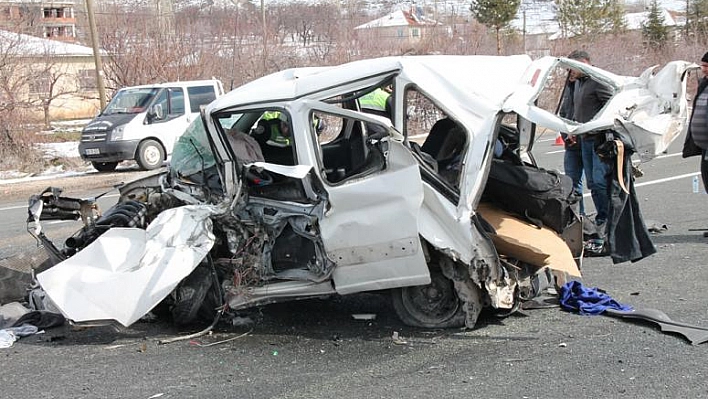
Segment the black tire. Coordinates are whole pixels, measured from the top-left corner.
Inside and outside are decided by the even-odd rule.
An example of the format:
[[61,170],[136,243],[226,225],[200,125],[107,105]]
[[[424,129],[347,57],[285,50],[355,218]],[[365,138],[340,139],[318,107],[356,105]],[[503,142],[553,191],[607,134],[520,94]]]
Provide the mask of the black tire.
[[191,274],[180,283],[176,289],[176,297],[174,305],[171,312],[174,323],[178,325],[187,325],[195,323],[201,307],[212,285],[213,281],[209,268],[199,266]]
[[430,328],[446,328],[461,327],[465,325],[465,314],[462,303],[458,297],[452,281],[448,279],[439,271],[431,271],[431,284],[424,286],[415,286],[399,288],[392,291],[392,300],[395,311],[404,324],[415,327]]
[[[211,289],[207,293],[198,312],[197,316],[199,320],[203,320],[205,322],[209,322],[213,321],[217,314],[218,310],[222,304],[223,300],[221,290],[217,290],[212,283]],[[212,277],[212,281],[213,283],[213,275]]]
[[118,162],[91,162],[93,167],[98,171],[101,172],[111,172],[115,170],[118,164]]
[[144,140],[138,147],[136,156],[136,160],[140,168],[146,170],[150,170],[155,169],[161,166],[165,157],[165,151],[160,143],[154,140]]

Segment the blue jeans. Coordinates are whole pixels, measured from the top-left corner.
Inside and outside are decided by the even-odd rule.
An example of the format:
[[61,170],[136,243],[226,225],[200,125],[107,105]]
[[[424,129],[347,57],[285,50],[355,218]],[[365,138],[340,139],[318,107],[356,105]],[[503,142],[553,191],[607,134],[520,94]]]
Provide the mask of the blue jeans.
[[573,189],[580,197],[579,202],[580,214],[584,215],[583,188],[583,161],[580,147],[571,149],[566,149],[564,155],[564,170],[565,174],[572,179],[573,185]]
[[609,171],[609,165],[601,161],[594,148],[594,138],[590,136],[584,136],[581,140],[582,163],[586,178],[597,213],[595,218],[595,222],[598,226],[602,224],[607,220],[609,205],[609,198],[607,188],[607,175]]

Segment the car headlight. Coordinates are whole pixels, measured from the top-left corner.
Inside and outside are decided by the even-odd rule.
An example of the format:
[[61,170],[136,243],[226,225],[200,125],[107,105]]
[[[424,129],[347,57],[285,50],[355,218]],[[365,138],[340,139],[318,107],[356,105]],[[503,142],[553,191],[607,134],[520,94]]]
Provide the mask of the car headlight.
[[123,134],[125,129],[125,125],[120,125],[115,127],[112,131],[111,136],[111,141],[119,141],[123,139]]

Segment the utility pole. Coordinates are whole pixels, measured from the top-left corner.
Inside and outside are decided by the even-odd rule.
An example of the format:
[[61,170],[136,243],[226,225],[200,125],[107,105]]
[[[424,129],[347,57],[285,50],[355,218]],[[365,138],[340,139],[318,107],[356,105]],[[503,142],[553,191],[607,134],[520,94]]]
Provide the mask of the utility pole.
[[266,14],[264,4],[264,0],[260,0],[261,9],[262,15],[263,40],[263,73],[264,75],[267,71],[267,35],[266,18]]
[[160,34],[168,37],[172,37],[174,33],[174,9],[172,0],[156,0],[156,8],[158,20],[158,26]]
[[526,10],[525,7],[522,11],[523,19],[523,29],[522,33],[523,37],[523,46],[524,54],[528,53],[527,52],[526,43],[526,21],[527,23],[526,16]]
[[86,4],[91,40],[95,65],[97,86],[99,94],[100,109],[103,110],[106,105],[106,100],[105,87],[103,77],[102,60],[98,41],[97,32],[94,16],[92,0],[86,0]]
[[690,5],[690,1],[686,0],[685,12],[684,31],[684,41],[687,41],[689,38],[689,19]]

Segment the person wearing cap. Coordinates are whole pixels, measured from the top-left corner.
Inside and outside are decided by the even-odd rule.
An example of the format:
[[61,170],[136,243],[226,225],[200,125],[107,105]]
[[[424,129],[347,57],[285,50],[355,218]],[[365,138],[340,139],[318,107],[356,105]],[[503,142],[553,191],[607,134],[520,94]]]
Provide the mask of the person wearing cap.
[[700,68],[703,75],[699,83],[696,94],[693,101],[693,109],[685,142],[682,156],[687,157],[701,154],[700,169],[705,192],[708,192],[708,91],[705,90],[708,85],[708,52],[702,56],[700,63]]
[[[580,139],[580,147],[584,172],[596,210],[595,223],[601,231],[608,217],[609,203],[607,180],[609,165],[602,161],[595,150],[595,144],[597,139],[604,139],[604,134],[600,132],[583,134]],[[579,70],[571,69],[569,74],[577,81],[573,97],[573,120],[581,123],[585,123],[593,119],[613,95],[612,89],[606,85],[587,76]],[[587,52],[580,50],[575,50],[567,57],[590,65],[590,57]]]

